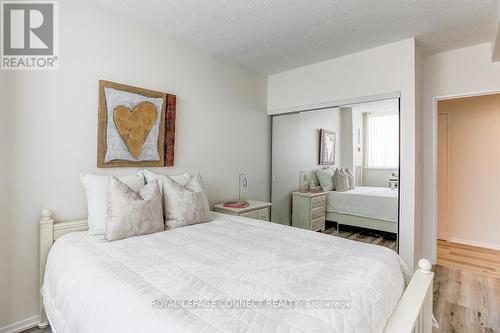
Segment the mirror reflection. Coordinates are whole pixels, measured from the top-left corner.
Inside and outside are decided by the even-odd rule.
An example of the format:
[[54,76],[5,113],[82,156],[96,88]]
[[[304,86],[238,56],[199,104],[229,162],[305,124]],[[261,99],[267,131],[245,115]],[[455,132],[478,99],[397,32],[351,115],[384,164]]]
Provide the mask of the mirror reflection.
[[381,245],[397,251],[399,192],[399,99],[383,100],[274,116],[272,130],[272,221],[301,228],[359,241]]

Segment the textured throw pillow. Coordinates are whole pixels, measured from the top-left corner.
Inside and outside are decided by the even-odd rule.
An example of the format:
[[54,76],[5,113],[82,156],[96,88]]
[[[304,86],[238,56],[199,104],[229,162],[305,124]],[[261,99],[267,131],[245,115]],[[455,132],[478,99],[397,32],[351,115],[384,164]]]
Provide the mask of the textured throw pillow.
[[[80,177],[81,181],[86,193],[88,208],[88,216],[89,234],[96,235],[100,235],[105,233],[105,229],[107,216],[107,205],[108,187],[111,177],[106,175],[81,174]],[[117,177],[124,183],[135,191],[138,191],[144,187],[144,177],[142,176],[132,175],[134,176],[129,176]]]
[[346,167],[345,172],[348,178],[349,188],[351,190],[355,188],[355,182],[353,173],[348,167],[347,169]]
[[165,214],[165,219],[167,228],[171,229],[179,227],[201,223],[210,221],[209,205],[208,200],[202,185],[200,176],[196,175],[190,179],[188,183],[184,186],[178,183],[169,177],[165,177],[163,184],[163,195]]
[[333,191],[334,189],[334,184],[333,177],[334,173],[332,169],[331,168],[328,168],[324,169],[318,169],[315,171],[320,185],[323,191]]
[[111,177],[108,189],[108,210],[106,226],[105,239],[109,241],[122,239],[131,237],[159,232],[164,230],[164,225],[162,209],[162,198],[157,180],[148,184],[138,193],[132,189],[115,177]]
[[342,170],[336,169],[334,173],[335,190],[339,192],[343,192],[349,190],[349,185],[348,178],[344,171]]

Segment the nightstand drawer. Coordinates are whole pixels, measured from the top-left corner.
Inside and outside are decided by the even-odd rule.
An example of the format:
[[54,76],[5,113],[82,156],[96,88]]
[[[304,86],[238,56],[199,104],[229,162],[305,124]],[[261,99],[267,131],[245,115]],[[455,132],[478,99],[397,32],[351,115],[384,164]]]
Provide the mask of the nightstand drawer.
[[264,208],[264,209],[259,210],[259,219],[262,220],[266,221],[270,221],[269,210],[268,208]]
[[325,202],[325,196],[320,196],[311,199],[311,208],[315,208],[317,207],[324,206]]
[[325,201],[326,193],[322,192],[317,193],[307,192],[293,192],[292,211],[292,226],[304,229],[317,231],[325,229]]
[[255,210],[257,211],[252,211],[241,214],[240,216],[256,219],[260,219],[260,214],[259,210]]
[[315,219],[321,217],[325,215],[325,208],[324,206],[320,206],[320,207],[313,208],[311,211],[311,219]]
[[311,227],[313,231],[321,230],[325,228],[325,217],[323,216],[316,219],[312,220],[311,224],[313,225]]

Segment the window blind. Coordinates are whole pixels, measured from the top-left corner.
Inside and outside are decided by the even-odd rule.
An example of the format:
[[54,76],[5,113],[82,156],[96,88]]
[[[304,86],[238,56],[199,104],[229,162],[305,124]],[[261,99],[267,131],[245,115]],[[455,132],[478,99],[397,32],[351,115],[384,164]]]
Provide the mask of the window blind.
[[398,168],[399,162],[399,118],[398,114],[376,114],[367,116],[367,133],[366,162],[368,168],[381,168],[394,169]]

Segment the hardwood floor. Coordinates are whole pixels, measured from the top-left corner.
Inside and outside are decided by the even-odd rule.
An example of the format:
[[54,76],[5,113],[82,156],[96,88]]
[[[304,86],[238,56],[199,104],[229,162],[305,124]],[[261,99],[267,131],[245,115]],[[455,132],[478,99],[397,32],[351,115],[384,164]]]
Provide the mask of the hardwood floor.
[[500,332],[500,279],[495,278],[454,268],[450,268],[439,265],[434,266],[435,275],[434,286],[434,315],[439,324],[439,329],[434,329],[434,333],[489,333]]
[[465,245],[439,240],[438,241],[438,259],[437,263],[443,266],[460,269],[471,272],[474,272],[500,279],[500,251]]
[[[434,333],[500,333],[500,279],[490,277],[456,269],[436,265],[434,268],[435,275],[434,286],[434,312],[436,319],[440,325],[439,329],[434,329]],[[51,333],[51,329],[40,330],[33,328],[23,333]]]
[[[340,237],[358,241],[373,244],[384,246],[393,250],[393,251],[397,251],[397,243],[395,234],[385,232],[366,229],[357,227],[347,226],[342,225],[338,236]],[[331,234],[332,235],[337,236],[336,226],[335,223],[327,221],[327,228],[323,233]]]

